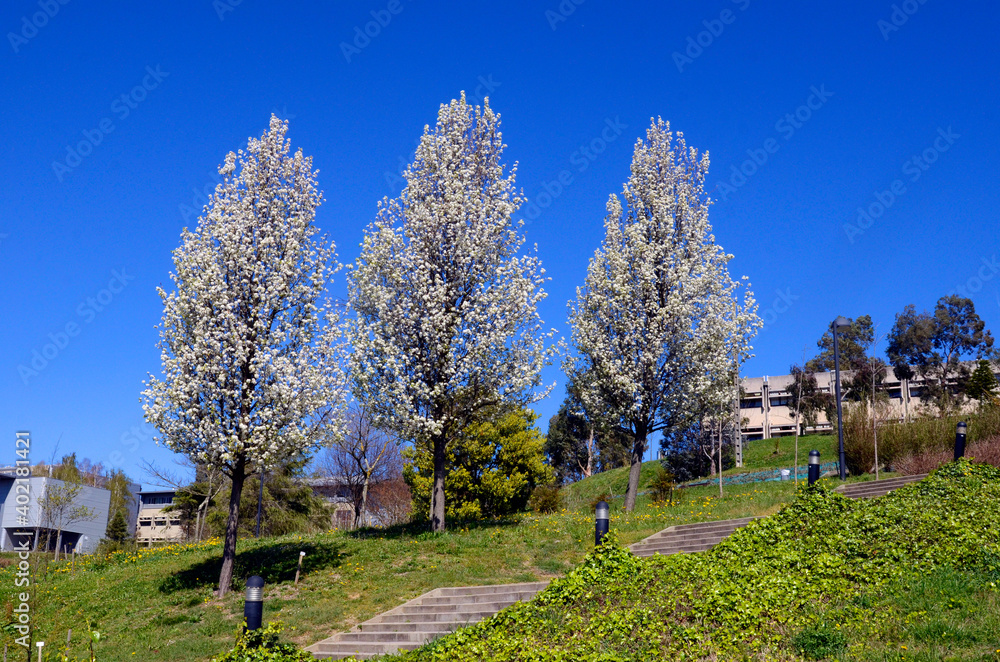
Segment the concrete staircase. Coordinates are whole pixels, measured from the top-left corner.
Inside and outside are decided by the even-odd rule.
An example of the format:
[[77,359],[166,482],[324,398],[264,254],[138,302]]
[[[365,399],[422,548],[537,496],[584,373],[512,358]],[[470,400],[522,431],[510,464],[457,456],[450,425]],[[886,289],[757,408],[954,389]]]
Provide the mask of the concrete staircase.
[[337,659],[353,656],[364,659],[402,650],[413,650],[436,638],[493,615],[516,602],[529,599],[547,586],[548,582],[464,587],[449,587],[435,589],[359,625],[350,631],[336,634],[307,648],[316,658]]
[[885,495],[898,488],[921,480],[926,478],[927,474],[918,474],[920,475],[903,476],[882,480],[839,485],[835,490],[847,497],[857,499],[873,498]]
[[754,517],[671,526],[629,547],[636,556],[648,557],[658,553],[664,555],[705,551],[713,547],[736,530],[748,524]]

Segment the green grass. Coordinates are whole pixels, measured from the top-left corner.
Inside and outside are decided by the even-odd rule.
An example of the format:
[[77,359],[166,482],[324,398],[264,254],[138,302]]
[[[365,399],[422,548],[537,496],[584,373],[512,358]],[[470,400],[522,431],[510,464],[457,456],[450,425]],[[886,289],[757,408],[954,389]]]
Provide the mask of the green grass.
[[[526,515],[507,521],[453,527],[444,535],[432,535],[414,527],[240,541],[236,577],[262,574],[266,581],[265,619],[285,622],[285,637],[305,647],[436,587],[533,581],[564,575],[578,565],[593,547],[594,524],[591,513],[569,510],[546,516]],[[86,650],[83,637],[90,626],[102,633],[98,659],[102,662],[140,661],[203,661],[231,647],[242,616],[242,593],[237,589],[221,600],[212,596],[222,552],[218,543],[145,550],[123,556],[104,567],[95,556],[79,561],[74,571],[66,562],[41,564],[37,572],[32,616],[38,638],[51,642],[45,650],[54,653],[72,627],[74,640],[70,653],[83,658]],[[713,486],[685,490],[674,506],[652,505],[644,495],[631,515],[621,512],[621,499],[612,505],[612,526],[625,544],[636,542],[672,524],[771,514],[793,497],[793,487],[789,482],[727,487],[722,500]],[[0,598],[6,605],[16,594],[12,567],[0,569]],[[305,570],[298,586],[292,584],[299,550],[307,551]]]
[[883,591],[863,593],[853,601],[857,604],[867,604],[872,612],[879,614],[879,623],[884,632],[883,641],[872,641],[871,627],[844,628],[848,649],[838,658],[874,662],[912,660],[917,661],[1000,660],[1000,594],[997,589],[999,578],[995,574],[973,571],[962,571],[946,567],[936,569],[925,576],[901,579]]
[[[724,472],[725,476],[769,469],[792,468],[795,460],[795,440],[794,436],[747,442],[744,449],[744,467],[731,469]],[[605,494],[616,496],[624,495],[628,481],[629,467],[623,467],[603,472],[564,487],[563,492],[567,506],[574,510],[588,509],[592,501]],[[810,449],[820,450],[822,463],[834,461],[838,455],[836,435],[803,435],[799,439],[799,467],[806,464]],[[660,466],[658,459],[642,463],[639,485],[639,491],[646,490],[652,482]],[[774,453],[776,441],[778,445],[778,454]]]
[[[791,468],[795,462],[795,436],[788,436],[774,439],[765,439],[746,442],[744,449],[744,467],[740,469],[735,468],[723,473],[729,474],[768,469]],[[803,467],[807,462],[809,452],[814,449],[821,452],[821,463],[836,461],[838,456],[838,443],[836,435],[825,434],[799,436],[799,454],[798,465]],[[778,454],[774,453],[776,442],[778,446]]]

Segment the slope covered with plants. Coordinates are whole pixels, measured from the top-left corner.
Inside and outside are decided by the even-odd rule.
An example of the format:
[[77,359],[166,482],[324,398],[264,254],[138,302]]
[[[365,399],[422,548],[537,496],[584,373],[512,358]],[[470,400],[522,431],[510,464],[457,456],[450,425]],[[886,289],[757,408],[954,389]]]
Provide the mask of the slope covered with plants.
[[707,553],[642,559],[631,555],[613,539],[531,601],[508,608],[495,617],[400,658],[417,661],[504,660],[765,660],[820,659],[1000,659],[1000,625],[996,616],[997,586],[1000,581],[1000,469],[963,461],[943,467],[923,481],[876,500],[854,501],[823,488],[801,491],[795,501],[774,516],[752,523]]

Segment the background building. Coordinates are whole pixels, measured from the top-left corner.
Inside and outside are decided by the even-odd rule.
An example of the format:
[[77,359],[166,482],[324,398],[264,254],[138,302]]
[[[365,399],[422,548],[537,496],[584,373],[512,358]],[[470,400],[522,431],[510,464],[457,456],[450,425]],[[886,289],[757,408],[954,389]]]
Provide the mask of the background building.
[[[46,522],[40,503],[47,490],[55,486],[62,487],[68,485],[64,481],[47,477],[27,477],[28,494],[15,488],[15,476],[12,467],[0,471],[0,547],[5,551],[14,551],[14,544],[20,544],[25,538],[25,534],[31,538],[33,550],[47,538],[50,550],[55,548],[57,532],[53,522]],[[62,527],[62,551],[75,551],[79,553],[93,553],[107,529],[111,492],[105,489],[81,484],[73,506],[85,506],[93,512],[93,519],[67,523]],[[27,503],[18,504],[17,495],[27,496]],[[22,513],[26,505],[27,515]],[[18,512],[17,507],[22,507],[22,512]]]
[[[747,441],[791,435],[795,434],[795,414],[789,407],[794,386],[793,375],[747,378],[741,379],[742,395],[740,403],[741,429]],[[887,367],[884,381],[881,387],[889,396],[891,419],[902,421],[919,414],[926,405],[920,399],[924,379],[918,376],[908,380],[898,378],[891,367]],[[835,373],[831,372],[815,373],[818,390],[833,394]],[[834,430],[834,426],[823,411],[817,413],[817,425],[806,428],[805,433],[816,433]],[[848,372],[841,371],[842,388]],[[970,368],[974,369],[977,365],[970,362]]]
[[137,544],[147,546],[182,541],[187,537],[181,521],[181,512],[164,512],[164,508],[172,504],[176,495],[174,490],[160,490],[158,491],[143,491],[139,493],[136,538]]

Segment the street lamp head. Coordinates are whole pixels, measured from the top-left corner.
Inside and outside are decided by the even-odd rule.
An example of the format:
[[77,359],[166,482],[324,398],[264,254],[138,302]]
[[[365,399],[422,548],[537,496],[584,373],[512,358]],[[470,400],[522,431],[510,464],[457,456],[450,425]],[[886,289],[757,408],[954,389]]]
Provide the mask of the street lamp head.
[[832,325],[834,329],[840,329],[845,328],[850,326],[850,321],[846,318],[842,316],[838,316],[833,322]]

